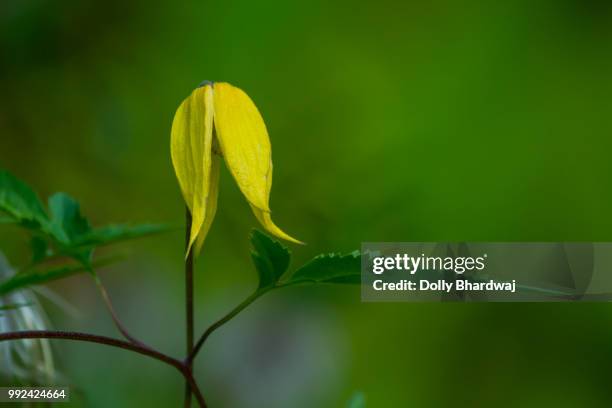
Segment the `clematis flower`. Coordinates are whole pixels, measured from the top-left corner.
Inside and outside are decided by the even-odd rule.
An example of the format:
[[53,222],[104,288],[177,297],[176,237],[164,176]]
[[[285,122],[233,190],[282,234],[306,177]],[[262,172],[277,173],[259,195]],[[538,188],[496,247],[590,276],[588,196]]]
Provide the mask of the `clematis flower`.
[[268,232],[280,238],[297,243],[302,243],[284,232],[273,223],[269,206],[269,198],[272,182],[271,146],[265,124],[256,106],[244,91],[227,83],[204,82],[187,97],[178,108],[173,121],[171,133],[171,153],[174,169],[184,198],[192,216],[192,222],[187,253],[194,247],[195,255],[199,253],[214,218],[217,206],[219,175],[221,157],[225,158],[225,163],[258,220]]

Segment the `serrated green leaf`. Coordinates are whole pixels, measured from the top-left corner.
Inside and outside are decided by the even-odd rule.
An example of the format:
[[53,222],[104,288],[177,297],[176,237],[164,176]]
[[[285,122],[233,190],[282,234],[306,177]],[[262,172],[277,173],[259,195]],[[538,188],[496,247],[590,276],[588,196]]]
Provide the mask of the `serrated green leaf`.
[[251,243],[253,248],[251,253],[252,259],[259,276],[259,289],[271,287],[275,285],[286,271],[289,265],[290,259],[290,253],[288,249],[279,242],[271,238],[265,234],[257,230],[253,230],[251,234]]
[[[30,271],[25,271],[15,275],[8,279],[0,283],[0,296],[5,295],[15,290],[28,286],[41,284],[60,279],[82,272],[90,270],[84,265],[74,264],[72,265],[66,265],[58,266],[46,269],[38,269]],[[92,263],[92,267],[100,267],[110,263],[117,258],[106,258]]]
[[13,221],[21,224],[29,228],[40,228],[45,226],[48,222],[48,218],[38,197],[34,191],[26,184],[12,175],[8,171],[0,170],[0,210],[6,213]]
[[76,200],[67,194],[63,193],[55,193],[50,197],[48,201],[50,216],[50,223],[49,232],[54,239],[59,244],[61,253],[70,257],[78,261],[90,269],[93,252],[93,248],[79,248],[77,245],[80,239],[91,231],[91,227],[87,218],[82,215],[80,211],[80,205]]
[[103,245],[125,240],[138,238],[163,232],[169,230],[169,226],[158,224],[144,224],[131,226],[123,224],[114,224],[103,227],[95,228],[79,238],[77,245],[82,246],[86,246]]
[[346,255],[334,254],[324,254],[316,257],[295,271],[295,272],[286,283],[298,283],[302,282],[358,284],[361,282],[361,255],[358,250]]
[[50,231],[57,241],[62,245],[69,246],[77,241],[82,236],[90,232],[91,228],[88,220],[80,213],[80,205],[75,199],[64,193],[55,193],[49,198],[48,202],[51,221],[50,227]]
[[32,262],[35,263],[43,261],[47,257],[48,245],[47,240],[40,236],[36,235],[32,237],[30,242],[30,246],[32,250]]
[[86,217],[81,214],[79,203],[67,194],[63,193],[57,193],[48,198],[49,217],[37,196],[26,184],[17,179],[8,172],[0,170],[0,218],[0,223],[18,223],[34,231],[31,243],[33,263],[37,263],[48,259],[49,252],[57,255],[70,257],[78,261],[86,268],[91,270],[91,261],[95,247],[119,241],[141,237],[168,230],[167,226],[147,224],[133,226],[123,225],[112,225],[93,229]]

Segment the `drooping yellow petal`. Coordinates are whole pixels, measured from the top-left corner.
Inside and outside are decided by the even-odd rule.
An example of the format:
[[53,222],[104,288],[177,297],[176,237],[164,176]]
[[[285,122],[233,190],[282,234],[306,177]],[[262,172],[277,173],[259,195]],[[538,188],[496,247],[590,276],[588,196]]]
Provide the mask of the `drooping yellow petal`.
[[252,205],[251,204],[251,208],[255,215],[258,220],[266,230],[277,237],[299,244],[304,244],[304,243],[290,236],[276,226],[272,220],[269,212],[265,212]]
[[215,127],[221,150],[227,166],[237,183],[240,189],[250,204],[264,211],[270,211],[268,202],[267,182],[271,169],[271,147],[265,124],[258,110],[248,95],[241,90],[227,83],[214,83],[214,100],[215,108],[214,117]]
[[194,253],[195,256],[199,255],[203,244],[210,228],[216,212],[219,186],[219,179],[221,159],[213,153],[212,158],[209,193],[206,201],[204,219],[202,226],[195,242]]
[[271,148],[269,138],[265,124],[258,110],[253,102],[245,92],[227,83],[214,83],[214,122],[218,141],[227,166],[250,205],[256,217],[266,230],[277,237],[297,243],[301,243],[278,228],[271,219],[269,204],[269,199],[272,183],[272,171]]
[[171,135],[171,155],[174,168],[183,196],[192,216],[188,253],[205,223],[206,209],[210,187],[213,126],[214,99],[211,85],[206,85],[194,90],[191,95],[182,102],[175,115],[172,126]]

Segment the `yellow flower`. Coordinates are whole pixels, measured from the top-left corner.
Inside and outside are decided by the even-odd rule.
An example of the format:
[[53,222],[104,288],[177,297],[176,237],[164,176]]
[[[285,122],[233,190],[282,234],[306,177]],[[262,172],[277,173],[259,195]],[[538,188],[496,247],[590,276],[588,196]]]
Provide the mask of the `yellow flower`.
[[228,168],[251,207],[256,217],[266,230],[277,237],[297,243],[302,243],[286,234],[272,222],[269,205],[269,198],[272,182],[271,146],[265,124],[256,106],[244,91],[227,83],[214,83],[205,82],[191,93],[178,108],[173,121],[171,133],[171,153],[173,165],[183,196],[192,215],[192,221],[189,244],[187,254],[195,243],[195,256],[199,253],[204,240],[209,230],[216,211],[218,192],[220,156],[224,158]]

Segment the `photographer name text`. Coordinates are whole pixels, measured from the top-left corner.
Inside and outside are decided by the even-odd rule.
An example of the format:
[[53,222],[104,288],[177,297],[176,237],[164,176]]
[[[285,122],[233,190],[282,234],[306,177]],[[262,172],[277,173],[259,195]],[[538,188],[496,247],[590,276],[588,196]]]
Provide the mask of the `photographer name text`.
[[515,293],[516,289],[516,281],[506,282],[500,282],[492,280],[485,282],[477,282],[469,281],[464,279],[451,281],[441,280],[434,281],[423,279],[418,281],[406,280],[401,280],[397,282],[388,282],[378,279],[373,282],[373,288],[377,291],[422,291],[443,292],[450,293],[454,291],[502,291]]

